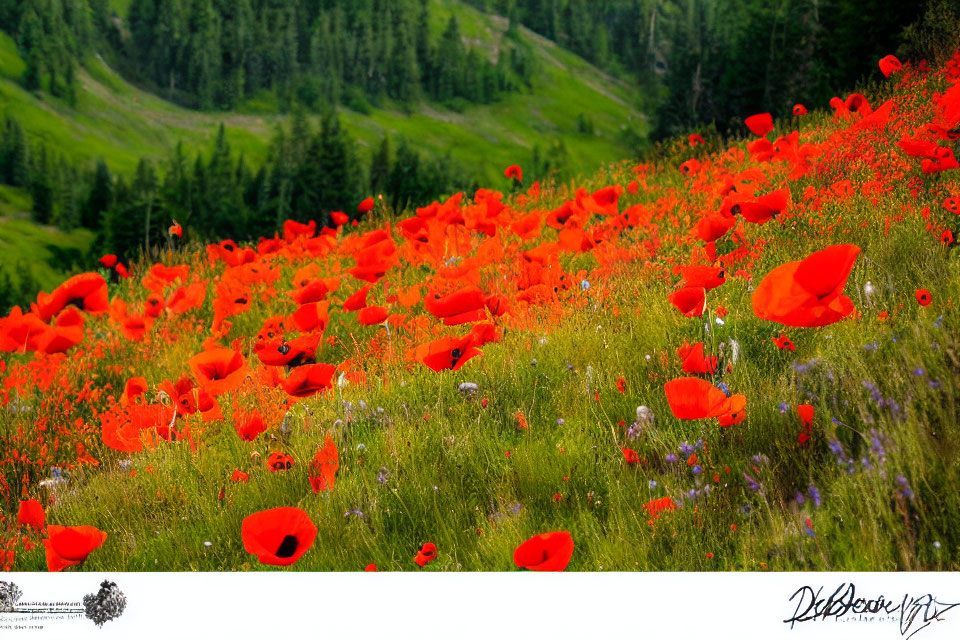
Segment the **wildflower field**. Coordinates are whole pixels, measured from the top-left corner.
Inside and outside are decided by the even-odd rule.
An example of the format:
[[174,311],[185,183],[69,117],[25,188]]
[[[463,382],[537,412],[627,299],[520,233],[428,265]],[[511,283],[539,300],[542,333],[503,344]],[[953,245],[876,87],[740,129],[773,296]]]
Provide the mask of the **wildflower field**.
[[336,218],[336,229],[286,222],[282,235],[251,246],[194,244],[175,222],[161,261],[125,265],[110,256],[0,321],[0,569],[20,571],[215,571],[296,569],[313,571],[704,570],[958,570],[960,555],[960,424],[960,258],[955,250],[960,208],[960,173],[954,154],[960,121],[960,54],[940,70],[884,57],[879,66],[887,80],[827,105],[797,105],[792,114],[745,114],[748,136],[730,141],[698,133],[664,146],[650,164],[617,164],[573,185],[527,184],[520,166],[507,168],[502,184],[412,211],[392,212],[374,197]]

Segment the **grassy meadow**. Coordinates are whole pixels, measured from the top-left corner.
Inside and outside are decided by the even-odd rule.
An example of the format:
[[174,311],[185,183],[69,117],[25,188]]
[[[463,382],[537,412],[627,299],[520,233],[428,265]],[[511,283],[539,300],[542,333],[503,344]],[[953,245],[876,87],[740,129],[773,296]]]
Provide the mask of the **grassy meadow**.
[[[20,500],[38,499],[49,525],[94,526],[108,535],[74,571],[206,571],[277,570],[244,550],[243,520],[261,510],[292,506],[304,510],[319,531],[294,570],[495,571],[515,570],[514,549],[536,534],[567,530],[575,543],[569,571],[798,570],[871,571],[960,569],[958,444],[960,440],[960,282],[955,241],[958,170],[926,171],[896,143],[945,116],[935,100],[960,80],[957,58],[945,69],[927,72],[908,65],[865,92],[872,109],[824,110],[778,119],[766,150],[759,138],[666,143],[650,165],[612,164],[568,184],[529,185],[510,196],[481,192],[418,214],[376,208],[356,227],[318,238],[291,227],[286,238],[251,249],[245,264],[226,265],[240,251],[172,243],[162,264],[189,268],[157,285],[162,269],[138,263],[127,280],[104,268],[110,308],[84,314],[83,339],[63,353],[5,353],[0,375],[4,403],[0,454],[7,570],[45,571],[44,534],[17,527]],[[753,294],[770,271],[836,244],[861,248],[843,290],[857,309],[838,322],[813,329],[787,326],[756,316]],[[329,313],[314,359],[338,368],[316,393],[297,399],[288,386],[298,367],[268,367],[259,357],[272,317],[286,320],[285,340],[316,334],[291,328],[305,284],[322,280]],[[746,420],[723,428],[716,418],[678,419],[663,386],[684,374],[677,352],[685,343],[700,343],[720,364],[701,377],[726,393],[746,396]],[[198,393],[204,382],[188,361],[215,346],[239,354],[245,366],[232,389],[214,396],[221,416],[170,414],[165,382],[187,377]],[[787,209],[762,224],[736,219],[711,250],[696,232],[733,192],[745,202],[783,187],[790,191]],[[688,265],[723,268],[726,282],[707,292],[704,313],[686,317],[668,300]],[[421,299],[472,287],[487,296],[481,315],[465,326],[445,326]],[[474,335],[440,372],[425,365],[424,344]],[[338,450],[335,480],[316,491],[310,480],[327,437]],[[364,310],[381,307],[386,321],[367,324],[343,305],[369,283]],[[203,282],[204,299],[186,310],[173,304],[181,287]],[[237,432],[255,410],[267,429],[249,442]],[[490,153],[506,167],[522,147],[491,143]],[[436,544],[436,559],[421,568],[413,559],[426,542]],[[148,321],[148,284],[166,308]],[[290,468],[269,469],[271,453],[291,456]],[[815,412],[808,430],[797,413],[802,404]],[[374,282],[360,280],[374,255]],[[599,160],[605,147],[589,143]],[[0,332],[17,333],[9,319]],[[777,347],[784,335],[795,349]]]

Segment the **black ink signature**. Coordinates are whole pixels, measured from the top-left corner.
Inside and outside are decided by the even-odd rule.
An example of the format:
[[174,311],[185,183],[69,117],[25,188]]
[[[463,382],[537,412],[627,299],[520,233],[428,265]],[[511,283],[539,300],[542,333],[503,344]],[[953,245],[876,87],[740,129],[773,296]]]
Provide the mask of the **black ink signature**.
[[796,609],[792,617],[784,620],[793,629],[795,623],[829,619],[838,620],[849,614],[873,614],[895,619],[899,617],[900,634],[907,640],[934,622],[945,620],[942,616],[960,603],[947,603],[939,601],[931,594],[914,597],[906,594],[899,601],[881,596],[870,599],[856,596],[855,584],[843,583],[825,599],[821,597],[824,587],[815,590],[809,586],[800,587],[790,598],[790,602],[797,600]]

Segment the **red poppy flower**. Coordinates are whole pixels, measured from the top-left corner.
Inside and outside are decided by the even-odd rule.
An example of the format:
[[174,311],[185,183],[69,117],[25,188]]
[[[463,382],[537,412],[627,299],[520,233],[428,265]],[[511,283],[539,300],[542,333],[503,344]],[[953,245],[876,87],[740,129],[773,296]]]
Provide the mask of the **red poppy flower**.
[[754,313],[761,318],[796,327],[817,327],[834,323],[850,315],[855,310],[852,301],[841,294],[860,250],[856,245],[836,245],[815,253],[803,260],[787,263],[776,268],[765,276],[753,294],[752,300]]
[[942,206],[949,211],[955,213],[960,214],[960,198],[956,197],[948,197],[943,201]]
[[694,147],[698,145],[703,145],[705,142],[703,138],[700,134],[690,134],[688,137],[689,146]]
[[686,317],[698,317],[702,315],[706,308],[706,289],[703,287],[684,287],[673,293],[669,297],[669,302],[676,308]]
[[571,534],[565,530],[535,535],[516,548],[514,555],[515,566],[533,571],[564,571],[568,566],[574,550],[574,544]]
[[424,306],[428,312],[438,318],[444,318],[453,317],[483,309],[486,303],[486,297],[483,291],[475,287],[466,287],[442,297],[437,294],[428,294],[424,299]]
[[374,197],[369,197],[364,200],[358,205],[358,211],[361,215],[367,213],[373,209],[375,205]]
[[785,210],[788,204],[789,196],[789,190],[785,188],[768,193],[753,201],[746,201],[735,204],[731,209],[731,213],[735,215],[741,215],[746,221],[757,224],[764,224]]
[[52,572],[59,571],[69,566],[77,565],[84,561],[91,552],[103,544],[107,538],[107,534],[92,526],[78,526],[74,527],[55,525],[49,525],[48,530],[48,538],[42,541],[45,547],[48,570]]
[[677,354],[681,360],[682,364],[682,369],[685,373],[698,374],[711,374],[717,372],[718,362],[718,357],[714,356],[707,358],[704,355],[704,343],[700,342],[693,345],[684,342],[683,346],[677,349]]
[[183,229],[181,225],[175,220],[173,220],[173,224],[168,228],[168,232],[171,237],[175,236],[182,239],[183,235]]
[[336,369],[335,365],[323,364],[314,364],[297,367],[293,370],[284,382],[284,390],[291,396],[300,398],[307,397],[332,388],[332,380]]
[[148,316],[155,318],[160,316],[165,306],[165,302],[163,297],[156,293],[152,293],[145,302],[144,313]]
[[423,544],[414,561],[420,566],[423,567],[429,563],[436,559],[436,555],[437,549],[435,543],[427,543]]
[[230,480],[233,482],[247,482],[249,479],[249,475],[242,471],[238,470],[234,470]]
[[366,298],[372,286],[373,285],[366,285],[347,298],[343,304],[343,309],[346,311],[357,311],[367,306]]
[[752,133],[758,136],[765,136],[773,130],[773,121],[770,113],[762,113],[750,116],[745,119],[745,124]]
[[805,404],[797,406],[797,412],[803,424],[803,427],[808,430],[812,427],[814,416],[814,407],[811,405]]
[[280,507],[255,513],[245,518],[242,523],[241,534],[246,551],[257,556],[259,563],[277,566],[289,566],[296,562],[312,545],[316,539],[317,529],[307,513],[301,509],[293,507]]
[[34,498],[29,500],[21,501],[19,507],[17,517],[17,523],[19,527],[28,526],[39,532],[43,530],[45,526],[45,512],[39,501]]
[[105,268],[110,269],[114,267],[117,264],[118,258],[115,254],[106,254],[99,259],[99,263]]
[[368,326],[380,324],[388,317],[389,313],[385,307],[379,306],[372,307],[366,307],[360,310],[357,317],[358,322],[362,325]]
[[283,237],[286,242],[293,242],[299,238],[305,239],[309,239],[315,236],[317,225],[316,221],[312,220],[308,223],[304,224],[293,220],[286,220],[283,225]]
[[190,310],[199,308],[203,303],[206,297],[207,291],[207,280],[194,282],[178,288],[172,293],[166,303],[166,307],[173,314],[178,315]]
[[624,377],[620,376],[616,382],[616,386],[617,388],[620,393],[624,393],[625,391],[625,385],[626,381]]
[[319,449],[308,467],[309,479],[313,492],[318,493],[322,491],[332,491],[335,483],[336,472],[339,468],[339,454],[335,443],[327,436],[323,447]]
[[929,305],[932,301],[932,297],[929,291],[925,289],[918,289],[915,294],[917,301],[920,305],[925,307]]
[[89,313],[98,314],[109,310],[108,294],[106,280],[98,273],[81,273],[70,278],[49,294],[42,292],[38,295],[35,312],[45,323],[58,314],[67,306],[75,306],[81,310]]
[[321,335],[326,329],[329,323],[329,301],[323,301],[310,303],[300,306],[296,312],[291,316],[293,322],[300,331],[309,332],[316,332]]
[[255,411],[250,414],[245,414],[238,412],[234,413],[235,428],[242,441],[252,441],[269,428],[264,421],[259,411]]
[[280,366],[297,367],[307,364],[313,364],[322,334],[315,333],[305,335],[289,341],[282,337],[278,337],[267,341],[259,341],[255,343],[254,350],[259,360],[267,366]]
[[374,572],[378,571],[376,564],[370,563],[372,564],[368,564],[365,568],[364,571],[369,572]]
[[781,333],[779,337],[772,338],[772,340],[779,349],[786,350],[796,351],[795,345],[785,334]]
[[700,218],[697,224],[695,231],[696,237],[704,242],[713,242],[725,236],[736,223],[736,218],[732,216],[728,216],[717,214],[710,214]]
[[902,69],[902,64],[899,59],[892,55],[887,55],[879,60],[879,66],[881,71],[885,77],[889,77],[894,72]]
[[741,394],[728,398],[725,393],[708,382],[697,378],[688,377],[675,379],[666,383],[664,389],[674,417],[681,419],[698,419],[718,417],[728,413],[745,398]]
[[345,213],[340,211],[334,211],[331,215],[333,221],[337,226],[341,226],[345,224],[350,220],[349,216]]
[[691,176],[696,174],[700,171],[701,167],[700,162],[696,159],[689,159],[680,165],[679,169],[684,175]]
[[952,230],[947,229],[943,233],[940,239],[942,243],[949,246],[954,243],[954,238]]
[[804,105],[800,104],[796,104],[793,108],[793,116],[800,116],[805,115],[809,112]]
[[231,349],[223,348],[212,348],[193,356],[188,363],[197,382],[209,393],[214,396],[233,391],[239,388],[248,372],[246,364],[241,354]]
[[703,266],[680,266],[680,274],[684,277],[680,287],[701,287],[709,291],[725,283],[726,279],[725,269],[723,267]]
[[125,385],[123,393],[121,397],[121,406],[126,406],[132,403],[138,398],[144,395],[148,389],[148,385],[145,377],[140,376],[128,379]]
[[474,345],[473,337],[469,334],[461,338],[449,337],[440,339],[427,344],[421,345],[412,351],[412,359],[420,362],[437,372],[447,369],[458,371],[469,359],[482,354]]
[[288,470],[294,465],[294,459],[290,455],[279,452],[272,452],[268,458],[266,464],[269,469],[274,472]]
[[522,169],[517,165],[511,165],[506,169],[504,173],[505,177],[514,179],[518,181],[518,182],[522,182]]
[[626,464],[633,466],[637,465],[639,462],[639,456],[636,451],[628,448],[623,448],[622,451]]

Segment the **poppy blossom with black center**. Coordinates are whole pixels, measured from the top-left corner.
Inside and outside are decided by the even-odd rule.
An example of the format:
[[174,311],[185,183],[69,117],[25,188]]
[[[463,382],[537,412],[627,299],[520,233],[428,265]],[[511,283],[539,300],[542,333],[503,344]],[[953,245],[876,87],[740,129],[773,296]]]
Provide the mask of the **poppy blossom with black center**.
[[469,359],[482,354],[474,345],[474,337],[469,334],[461,338],[447,337],[420,346],[413,350],[413,359],[422,363],[436,372],[447,370],[458,371]]
[[922,306],[928,306],[932,301],[932,297],[929,291],[925,289],[918,289],[915,294],[918,303]]
[[414,561],[420,566],[423,567],[429,563],[436,559],[437,548],[435,544],[430,542],[423,544]]
[[701,165],[699,161],[695,159],[689,159],[680,165],[679,169],[684,175],[691,176],[696,174],[700,171]]
[[212,348],[198,354],[191,358],[188,363],[197,382],[209,393],[214,396],[233,391],[239,388],[248,372],[247,366],[241,354],[231,349],[223,348]]
[[83,311],[94,314],[102,313],[109,310],[108,293],[106,280],[98,273],[82,273],[68,279],[49,294],[41,292],[37,297],[36,313],[44,322],[48,322],[51,318],[59,314],[65,307],[74,306]]
[[518,181],[518,182],[522,182],[522,170],[520,166],[516,165],[512,165],[506,168],[504,173],[505,177],[514,179]]
[[282,337],[256,343],[254,350],[259,360],[267,366],[280,366],[297,367],[308,364],[313,364],[322,334],[316,333],[306,335],[287,341]]
[[290,455],[279,452],[272,452],[268,458],[266,464],[269,469],[274,472],[287,470],[291,469],[294,463],[294,459]]
[[782,334],[778,337],[771,338],[776,346],[780,349],[785,350],[796,351],[795,345],[785,334],[781,333]]
[[74,527],[55,525],[49,525],[48,530],[48,538],[42,541],[45,547],[48,570],[52,572],[57,572],[69,566],[77,565],[85,560],[91,552],[104,543],[108,534],[92,526],[83,525]]
[[332,388],[333,384],[332,380],[337,368],[332,365],[319,363],[300,366],[292,370],[283,385],[284,389],[289,395],[300,398],[307,397]]
[[301,509],[293,507],[280,507],[255,513],[245,518],[242,523],[241,534],[245,550],[249,553],[256,555],[260,563],[277,566],[288,566],[293,564],[309,550],[317,537],[317,529],[307,513]]
[[794,116],[799,116],[806,115],[808,112],[807,108],[802,104],[796,104],[793,108],[792,112]]
[[574,542],[570,533],[566,531],[557,531],[534,536],[517,547],[514,553],[515,566],[533,571],[564,571],[568,566],[574,552]]
[[693,147],[704,144],[704,138],[699,134],[690,134],[688,137],[689,146]]

